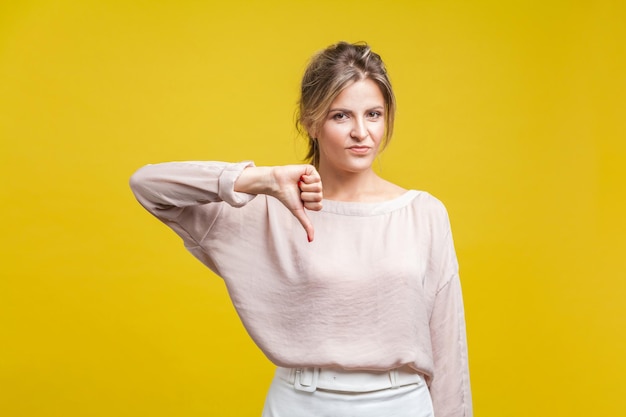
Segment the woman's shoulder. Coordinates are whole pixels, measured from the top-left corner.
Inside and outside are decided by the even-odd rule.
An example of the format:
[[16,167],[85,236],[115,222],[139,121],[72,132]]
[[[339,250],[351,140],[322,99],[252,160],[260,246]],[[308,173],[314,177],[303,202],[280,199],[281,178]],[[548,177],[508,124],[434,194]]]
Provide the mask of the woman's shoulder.
[[391,201],[407,195],[413,196],[413,200],[414,204],[418,204],[424,208],[428,208],[437,211],[446,210],[442,201],[427,191],[416,189],[407,189],[390,181],[382,180],[379,190],[378,199],[381,201]]
[[433,221],[447,223],[449,222],[448,211],[446,207],[442,201],[429,192],[420,190],[411,190],[414,194],[414,199],[412,200],[412,204],[416,212],[431,219]]

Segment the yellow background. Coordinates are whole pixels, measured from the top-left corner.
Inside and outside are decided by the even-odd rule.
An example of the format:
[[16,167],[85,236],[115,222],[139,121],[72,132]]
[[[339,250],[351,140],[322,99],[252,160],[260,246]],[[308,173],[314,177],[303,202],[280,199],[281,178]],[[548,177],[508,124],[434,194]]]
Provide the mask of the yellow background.
[[379,165],[383,175],[407,188],[427,189],[446,203],[452,220],[464,287],[476,417],[626,416],[625,382],[626,366],[626,134],[626,9],[622,1],[262,1],[40,1],[0,2],[0,212],[2,220],[0,278],[0,416],[258,416],[273,368],[248,339],[227,297],[223,284],[185,251],[175,235],[139,207],[126,184],[133,171],[145,163],[185,159],[254,160],[260,165],[298,162],[304,154],[303,141],[296,138],[293,119],[299,79],[310,54],[338,40],[368,41],[387,63],[399,102],[395,137]]

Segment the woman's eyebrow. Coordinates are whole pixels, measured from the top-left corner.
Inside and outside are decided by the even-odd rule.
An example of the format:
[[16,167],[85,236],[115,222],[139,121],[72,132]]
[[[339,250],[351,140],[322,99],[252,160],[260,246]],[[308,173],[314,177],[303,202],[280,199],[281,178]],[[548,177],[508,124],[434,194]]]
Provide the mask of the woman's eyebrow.
[[[332,108],[327,112],[334,112],[338,111],[346,113],[352,113],[355,111],[344,108]],[[366,111],[375,110],[384,110],[384,106],[379,105],[375,105],[367,108]]]

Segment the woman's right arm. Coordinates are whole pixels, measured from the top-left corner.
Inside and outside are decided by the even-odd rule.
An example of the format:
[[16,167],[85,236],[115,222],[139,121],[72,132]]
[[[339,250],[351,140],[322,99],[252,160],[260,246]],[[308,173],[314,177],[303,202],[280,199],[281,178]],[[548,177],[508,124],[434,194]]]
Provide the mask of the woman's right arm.
[[253,199],[256,194],[267,194],[280,200],[300,222],[306,230],[309,241],[313,240],[313,228],[303,208],[314,210],[321,210],[322,189],[320,177],[315,168],[309,165],[294,165],[271,167],[256,167],[250,162],[236,163],[214,162],[171,162],[167,163],[143,166],[130,178],[130,186],[140,204],[157,217],[164,221],[174,221],[186,207],[202,205],[213,202],[223,201],[234,207],[241,207]]
[[140,204],[156,216],[166,220],[170,220],[178,215],[181,210],[186,207],[205,204],[213,202],[224,201],[235,207],[241,207],[253,199],[253,195],[234,192],[234,183],[246,167],[254,166],[251,162],[234,163],[214,162],[168,162],[164,163],[147,165],[134,172],[130,180],[130,186]]

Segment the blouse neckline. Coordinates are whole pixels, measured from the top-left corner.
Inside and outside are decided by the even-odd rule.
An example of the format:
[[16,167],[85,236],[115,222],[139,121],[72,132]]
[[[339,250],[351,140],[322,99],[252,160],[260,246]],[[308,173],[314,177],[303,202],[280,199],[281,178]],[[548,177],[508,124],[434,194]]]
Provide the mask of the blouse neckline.
[[389,200],[378,202],[348,202],[322,199],[322,208],[321,212],[352,216],[373,216],[388,213],[403,207],[407,205],[421,192],[416,190],[409,190],[399,196]]

